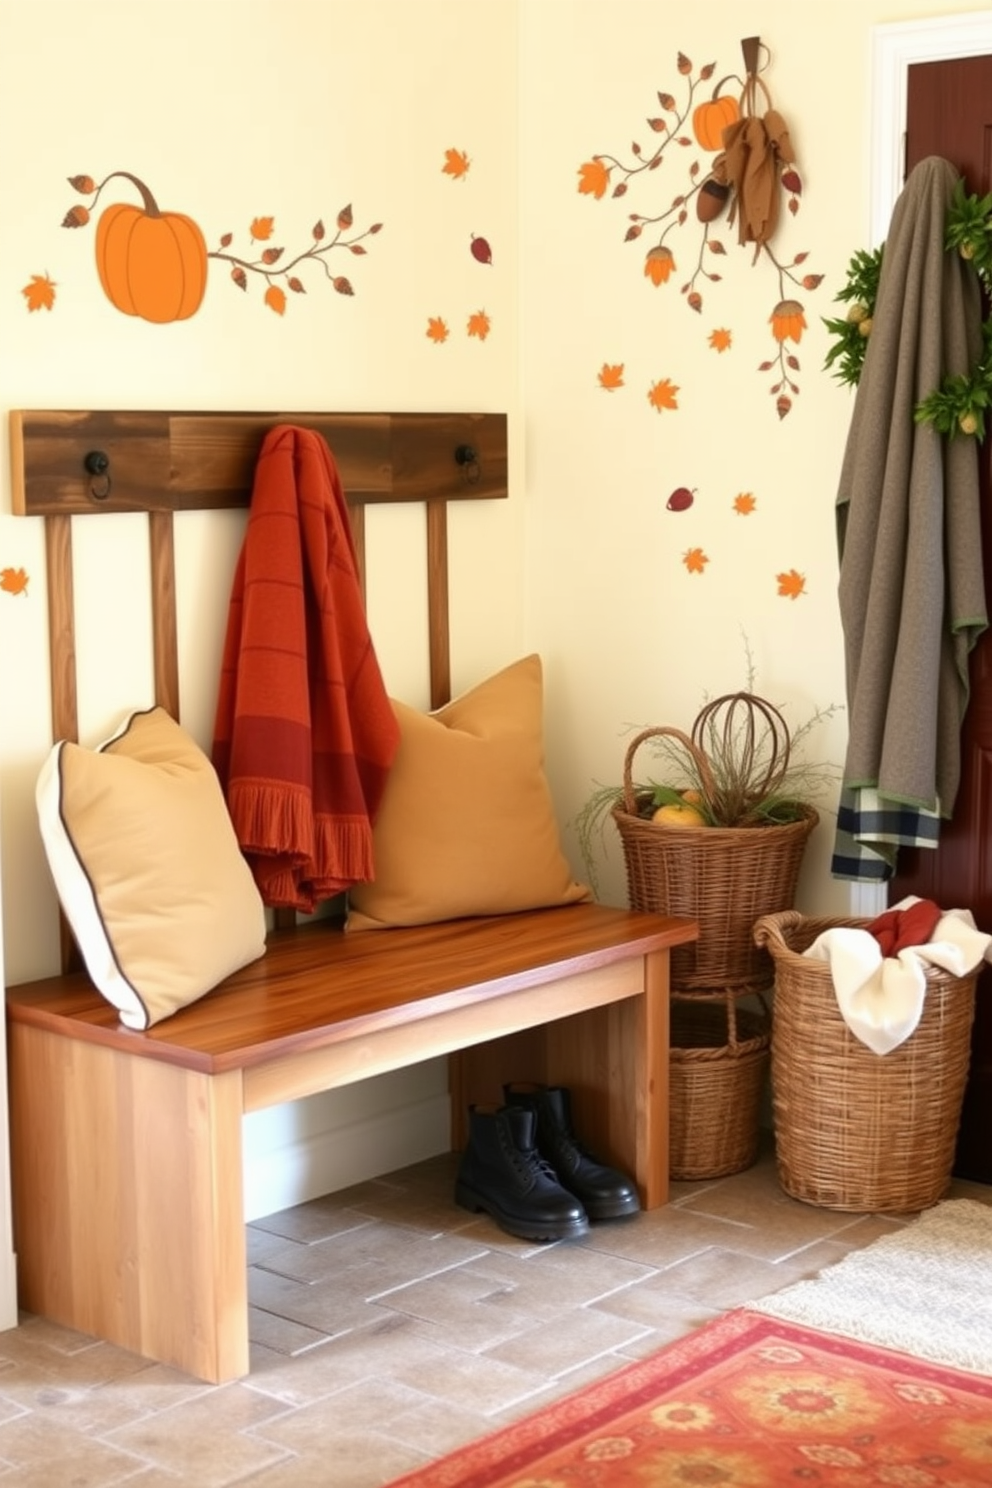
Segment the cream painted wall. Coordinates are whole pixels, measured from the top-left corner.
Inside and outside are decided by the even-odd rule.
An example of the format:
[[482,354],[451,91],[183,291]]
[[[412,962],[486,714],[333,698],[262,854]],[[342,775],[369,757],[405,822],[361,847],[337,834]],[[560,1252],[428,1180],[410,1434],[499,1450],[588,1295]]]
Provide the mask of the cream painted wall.
[[[746,633],[762,690],[798,724],[815,708],[844,701],[832,503],[852,397],[823,373],[823,326],[852,251],[867,242],[869,167],[869,70],[873,25],[981,8],[926,0],[760,0],[677,7],[640,0],[205,0],[0,0],[0,130],[7,219],[0,247],[0,406],[327,409],[506,409],[511,415],[511,501],[458,514],[452,538],[456,690],[531,647],[546,658],[549,769],[569,850],[580,866],[571,821],[595,780],[618,780],[631,725],[690,722],[704,698],[743,686]],[[626,211],[657,212],[659,199],[633,185],[624,202],[579,195],[577,168],[594,154],[649,146],[659,90],[681,97],[677,54],[737,72],[743,32],[762,35],[773,53],[768,85],[790,125],[806,192],[776,246],[825,280],[808,296],[797,406],[781,423],[757,364],[773,353],[766,320],[778,287],[732,240],[698,318],[677,292],[692,250],[675,242],[681,273],[656,290],[642,276],[643,243],[625,244]],[[93,230],[58,226],[75,199],[65,177],[127,169],[149,181],[164,207],[194,215],[211,241],[269,213],[289,243],[351,201],[357,225],[384,222],[366,257],[346,262],[357,292],[348,300],[315,283],[280,319],[215,275],[200,313],[185,323],[154,327],[113,312],[93,272]],[[3,421],[0,565],[30,572],[28,598],[0,594],[0,857],[8,981],[41,975],[55,964],[55,906],[34,823],[33,782],[48,742],[43,559],[37,525],[11,517]],[[432,1151],[444,1126],[444,1072],[431,1065],[417,1082],[389,1080],[338,1105],[296,1107],[250,1126],[249,1211],[257,1213],[417,1154],[388,1144],[390,1118]],[[78,538],[80,627],[87,656],[81,727],[95,743],[127,708],[148,702],[147,633],[120,628],[143,563],[127,517]],[[185,722],[209,741],[221,629],[240,522],[213,515],[183,522],[180,559]],[[415,704],[426,697],[418,599],[400,577],[398,558],[421,534],[413,514],[381,513],[373,525],[371,620],[389,687]],[[828,801],[800,885],[804,909],[842,913],[849,890],[828,877],[832,824]],[[28,314],[20,289],[37,272],[58,282],[56,309]],[[840,760],[846,732],[841,714],[812,739],[816,757]],[[678,412],[654,413],[645,393],[662,376],[681,387]],[[492,315],[493,333],[484,344],[464,336],[463,320],[478,307]],[[456,184],[440,171],[449,146],[471,155],[470,175]],[[794,601],[777,597],[775,574],[797,567],[808,592]],[[601,865],[605,898],[624,895],[617,847]],[[624,362],[626,388],[608,395],[596,385],[603,362]],[[691,512],[667,512],[667,493],[680,484],[698,488]],[[680,168],[669,160],[655,175],[664,202],[680,188]],[[704,576],[688,576],[680,557],[697,544],[712,558]],[[478,265],[466,247],[472,232],[491,238],[494,265]],[[424,335],[428,314],[449,319],[451,340],[436,347]],[[704,338],[717,325],[734,329],[733,350],[718,356]],[[756,494],[756,514],[738,518],[728,504],[742,490]]]
[[[845,698],[833,502],[853,396],[822,369],[828,342],[821,318],[841,313],[834,301],[853,251],[869,244],[872,28],[970,7],[876,0],[758,0],[744,9],[733,0],[670,8],[645,0],[544,0],[522,6],[521,221],[523,395],[527,419],[527,631],[547,659],[550,768],[563,821],[572,822],[595,782],[619,782],[633,729],[662,723],[687,728],[705,700],[745,686],[745,635],[756,667],[756,687],[796,725]],[[632,179],[620,200],[579,194],[578,167],[599,153],[633,164],[632,141],[649,157],[658,139],[645,120],[661,114],[659,91],[687,99],[677,55],[716,67],[710,85],[741,68],[740,39],[756,34],[772,52],[766,77],[773,103],[786,117],[804,186],[800,211],[783,217],[773,245],[780,261],[809,253],[798,273],[825,276],[813,293],[786,283],[785,296],[802,302],[808,327],[797,347],[801,393],[782,422],[758,365],[776,354],[767,319],[780,294],[776,275],[720,223],[726,255],[705,260],[723,281],[700,284],[704,309],[695,315],[680,292],[700,251],[693,204],[688,225],[667,238],[679,269],[658,289],[643,276],[644,253],[657,239],[647,227],[637,241],[624,242],[631,214],[657,215],[687,188],[686,160],[711,158],[696,148],[671,148],[659,169]],[[836,794],[821,799],[821,821],[804,863],[798,902],[807,913],[849,913],[853,887],[829,877]],[[847,729],[843,709],[809,736],[810,759],[842,762]],[[603,896],[620,902],[625,892],[622,854],[611,826],[598,859]],[[664,376],[679,386],[679,410],[656,413],[646,399],[650,385]],[[794,568],[805,576],[805,593],[795,600],[778,596],[776,574]],[[596,381],[601,365],[623,363],[625,387],[607,394]],[[681,486],[697,489],[693,507],[679,514],[665,509],[668,495]],[[687,573],[681,556],[698,544],[711,559],[702,576]],[[719,355],[707,343],[716,327],[732,328],[733,348]],[[730,509],[737,492],[753,492],[758,507],[745,519]],[[634,762],[660,779],[648,748]]]
[[[467,504],[451,521],[453,685],[457,692],[522,654],[523,499],[517,381],[517,6],[498,0],[381,0],[361,5],[327,0],[44,0],[27,7],[3,1],[0,11],[0,129],[6,204],[0,259],[0,407],[315,410],[506,410],[511,419],[513,501]],[[275,243],[302,249],[320,216],[332,231],[339,209],[352,203],[356,231],[381,221],[362,258],[341,251],[329,261],[354,284],[354,297],[338,295],[311,270],[282,318],[264,307],[257,282],[242,294],[214,262],[203,306],[187,321],[158,326],[118,313],[104,296],[94,268],[95,221],[72,231],[59,225],[78,197],[66,177],[121,170],[144,179],[163,207],[195,218],[213,249],[228,231],[244,253],[253,217],[275,216]],[[3,416],[0,568],[24,568],[31,577],[26,597],[0,592],[0,787],[6,978],[15,982],[57,970],[56,906],[34,819],[33,783],[49,743],[44,562],[39,524],[10,516],[7,416]],[[248,1214],[257,1214],[439,1149],[448,1131],[444,1066],[430,1065],[332,1100],[316,1100],[248,1121]],[[152,701],[148,629],[131,618],[148,569],[135,519],[74,523],[83,742],[104,739],[124,712]],[[209,747],[224,618],[242,518],[210,513],[182,519],[177,540],[184,723]],[[423,589],[405,576],[424,534],[420,512],[383,509],[369,513],[370,619],[387,685],[414,706],[428,700]],[[21,289],[38,273],[57,283],[55,308],[28,312]],[[442,171],[449,147],[468,152],[471,170],[461,182]],[[486,341],[466,335],[467,317],[483,308],[492,320]],[[472,233],[490,239],[494,262],[483,265],[469,252]],[[449,322],[450,340],[436,346],[425,335],[430,315]],[[100,201],[138,201],[127,182],[114,182]]]
[[[472,32],[491,64],[481,77],[467,71],[451,0],[381,0],[367,6],[287,0],[98,0],[82,8],[69,0],[41,0],[32,8],[5,6],[0,88],[9,222],[0,254],[3,407],[330,409],[513,408],[516,392],[514,10],[496,0],[472,4]],[[244,252],[252,217],[274,215],[277,243],[303,247],[318,216],[332,226],[338,210],[351,202],[357,229],[382,221],[363,258],[343,252],[330,262],[354,282],[354,297],[337,295],[311,270],[282,318],[263,307],[257,283],[242,294],[213,263],[204,304],[190,320],[161,326],[119,314],[100,290],[94,266],[94,224],[71,231],[59,225],[77,197],[65,178],[83,172],[99,180],[112,170],[130,170],[150,185],[163,208],[192,215],[213,247],[227,231]],[[0,686],[6,700],[0,731],[4,802],[3,866],[8,979],[38,975],[52,962],[54,904],[33,818],[33,780],[48,728],[44,640],[44,569],[38,524],[1,516],[0,566],[24,567],[31,576],[27,598],[0,595]],[[138,534],[127,517],[78,534],[82,736],[93,743],[108,734],[121,712],[148,701],[147,635],[117,622],[145,580]],[[519,554],[522,501],[460,511],[454,534],[454,686],[516,656],[522,643]],[[184,721],[202,740],[210,740],[220,640],[241,520],[212,514],[182,523],[180,569],[185,674]],[[425,697],[426,668],[417,600],[392,561],[421,536],[416,513],[399,514],[379,543],[389,512],[373,512],[370,611],[389,687],[415,704]],[[55,309],[28,313],[19,290],[38,272],[58,283]],[[465,182],[452,182],[441,170],[449,145],[469,150],[473,165]],[[484,305],[494,326],[485,344],[463,334],[467,315]],[[436,347],[424,335],[429,315],[444,315],[453,328],[449,343]],[[471,232],[489,235],[495,264],[483,267],[468,252]],[[127,182],[117,182],[100,201],[137,199]],[[3,511],[10,511],[5,457]]]

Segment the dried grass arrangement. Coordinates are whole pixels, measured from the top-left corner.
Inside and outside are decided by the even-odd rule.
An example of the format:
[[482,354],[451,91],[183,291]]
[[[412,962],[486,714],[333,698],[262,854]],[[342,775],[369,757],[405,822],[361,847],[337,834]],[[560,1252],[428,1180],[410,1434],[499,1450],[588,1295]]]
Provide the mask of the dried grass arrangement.
[[[695,919],[699,927],[698,941],[672,950],[671,983],[673,991],[698,994],[730,992],[737,997],[770,986],[775,977],[768,953],[754,944],[752,929],[756,918],[792,907],[805,848],[820,818],[807,795],[832,775],[828,766],[811,766],[797,757],[794,746],[823,714],[816,714],[803,729],[791,734],[780,709],[752,692],[736,692],[712,700],[698,714],[688,734],[670,726],[641,730],[626,750],[622,787],[600,788],[588,801],[576,824],[591,883],[595,887],[592,842],[610,820],[621,838],[630,908]],[[663,765],[662,780],[635,780],[635,758],[643,746]]]
[[[605,833],[617,807],[650,823],[660,807],[694,808],[677,830],[690,831],[690,827],[732,829],[778,826],[807,820],[815,800],[837,785],[839,767],[807,761],[803,752],[808,735],[837,711],[836,705],[818,709],[801,725],[791,731],[780,709],[752,691],[745,690],[718,697],[701,708],[688,734],[674,727],[642,729],[627,750],[622,785],[597,785],[573,822],[588,881],[597,892],[596,847],[605,845]],[[642,746],[653,756],[655,767],[648,776],[634,778],[635,757]]]

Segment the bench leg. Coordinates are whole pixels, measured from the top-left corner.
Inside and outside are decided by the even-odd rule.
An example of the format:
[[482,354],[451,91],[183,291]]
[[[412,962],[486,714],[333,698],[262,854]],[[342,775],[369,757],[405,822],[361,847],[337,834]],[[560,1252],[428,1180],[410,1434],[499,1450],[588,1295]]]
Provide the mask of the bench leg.
[[31,1312],[218,1384],[248,1373],[247,1275],[242,1190],[242,1105],[240,1072],[211,1076],[11,1022],[9,1033],[13,1214],[21,1306]]
[[668,953],[645,957],[645,994],[546,1026],[546,1081],[571,1088],[574,1127],[596,1155],[619,1166],[635,1177],[643,1207],[648,1210],[667,1203],[669,1175],[669,1090]]

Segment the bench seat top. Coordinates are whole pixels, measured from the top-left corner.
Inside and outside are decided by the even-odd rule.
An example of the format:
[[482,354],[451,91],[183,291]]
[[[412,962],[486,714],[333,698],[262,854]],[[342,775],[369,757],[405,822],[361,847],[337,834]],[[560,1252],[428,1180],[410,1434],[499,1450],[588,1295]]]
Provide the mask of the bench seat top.
[[325,1047],[387,1028],[407,1025],[440,1013],[695,940],[698,931],[694,921],[586,903],[402,929],[345,934],[338,921],[322,920],[272,933],[264,956],[235,973],[201,999],[145,1031],[127,1030],[82,971],[9,986],[6,994],[8,1019],[210,1074],[256,1066],[289,1054]]

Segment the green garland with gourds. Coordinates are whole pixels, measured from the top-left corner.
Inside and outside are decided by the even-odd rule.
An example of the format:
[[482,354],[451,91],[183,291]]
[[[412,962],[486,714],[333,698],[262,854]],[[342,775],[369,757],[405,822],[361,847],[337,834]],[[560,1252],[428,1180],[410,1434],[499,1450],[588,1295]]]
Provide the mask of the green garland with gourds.
[[[846,284],[835,298],[850,305],[846,317],[823,321],[834,340],[825,360],[825,367],[844,384],[855,385],[859,382],[870,335],[885,243],[873,251],[858,250],[850,261]],[[970,375],[946,376],[939,387],[920,402],[915,411],[916,423],[931,423],[940,433],[952,436],[960,433],[984,439],[986,411],[992,404],[992,313],[983,321],[981,354]],[[958,181],[948,210],[945,231],[945,247],[969,262],[979,278],[986,298],[992,297],[992,193],[983,197],[966,194],[962,181]]]

